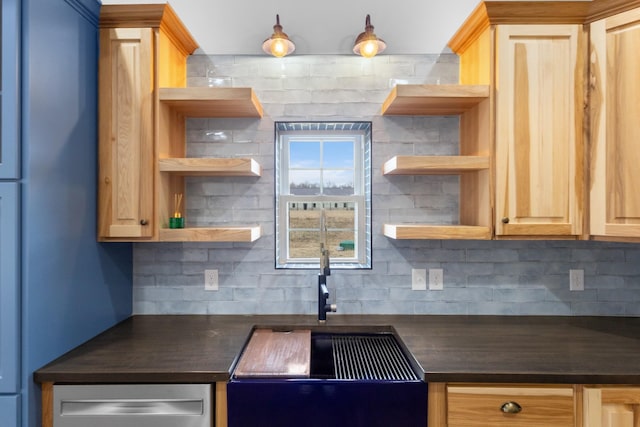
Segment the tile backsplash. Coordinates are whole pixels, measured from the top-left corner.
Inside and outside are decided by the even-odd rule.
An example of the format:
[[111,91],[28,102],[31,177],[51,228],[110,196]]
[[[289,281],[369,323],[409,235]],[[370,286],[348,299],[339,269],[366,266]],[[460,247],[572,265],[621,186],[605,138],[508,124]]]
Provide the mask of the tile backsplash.
[[[457,154],[458,139],[458,117],[380,117],[381,105],[394,83],[446,84],[458,82],[458,59],[453,53],[426,55],[384,55],[369,59],[343,55],[295,56],[277,59],[264,56],[221,56],[193,55],[189,60],[189,86],[207,86],[211,77],[226,77],[235,87],[253,87],[264,108],[263,119],[187,119],[188,156],[253,157],[264,167],[261,178],[188,178],[186,220],[191,226],[225,224],[262,224],[264,236],[252,243],[134,243],[134,314],[315,314],[317,307],[317,271],[274,270],[274,121],[371,121],[373,125],[373,270],[335,271],[328,279],[332,302],[337,302],[339,314],[473,314],[546,315],[640,315],[640,244],[576,241],[392,241],[381,234],[383,222],[456,223],[458,214],[458,181],[456,176],[381,176],[381,164],[396,154]],[[443,268],[444,291],[412,291],[410,271],[414,268]],[[584,269],[585,291],[569,291],[569,269]],[[220,282],[218,291],[204,291],[204,269],[218,269]]]

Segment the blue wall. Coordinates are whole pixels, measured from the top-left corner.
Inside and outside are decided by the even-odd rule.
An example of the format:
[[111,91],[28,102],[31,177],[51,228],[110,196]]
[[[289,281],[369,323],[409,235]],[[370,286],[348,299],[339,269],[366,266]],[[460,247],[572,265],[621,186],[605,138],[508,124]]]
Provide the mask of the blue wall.
[[131,311],[132,253],[130,244],[100,244],[96,242],[97,104],[98,19],[100,4],[93,0],[23,0],[22,161],[23,170],[22,191],[22,354],[23,426],[36,426],[40,421],[40,387],[33,383],[33,371],[69,350],[129,316]]

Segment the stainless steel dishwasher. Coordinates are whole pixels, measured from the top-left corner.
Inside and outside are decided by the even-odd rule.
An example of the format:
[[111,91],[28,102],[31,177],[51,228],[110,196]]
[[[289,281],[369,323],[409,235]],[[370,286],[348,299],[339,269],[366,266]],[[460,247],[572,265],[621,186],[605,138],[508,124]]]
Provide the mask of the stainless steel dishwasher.
[[134,384],[130,385],[54,385],[54,427],[212,427],[212,386],[208,384],[157,384],[143,385]]

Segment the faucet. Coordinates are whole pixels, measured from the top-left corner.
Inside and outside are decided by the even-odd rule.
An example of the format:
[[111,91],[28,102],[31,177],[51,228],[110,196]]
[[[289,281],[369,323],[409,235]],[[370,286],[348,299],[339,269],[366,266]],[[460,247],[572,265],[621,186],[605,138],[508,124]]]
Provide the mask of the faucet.
[[326,279],[330,274],[330,268],[329,251],[324,248],[324,244],[320,243],[320,272],[318,276],[318,323],[326,323],[326,312],[337,312],[337,304],[328,304],[329,292],[326,283]]

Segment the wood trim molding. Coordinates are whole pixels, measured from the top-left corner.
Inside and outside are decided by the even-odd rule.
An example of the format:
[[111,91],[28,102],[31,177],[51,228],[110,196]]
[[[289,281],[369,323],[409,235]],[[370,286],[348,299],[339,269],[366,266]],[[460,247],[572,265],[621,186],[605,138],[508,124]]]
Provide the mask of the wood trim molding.
[[215,426],[220,427],[228,427],[227,395],[227,382],[215,382]]
[[580,1],[528,1],[524,2],[502,1],[486,1],[487,12],[491,24],[578,24],[583,23],[587,15],[592,2],[588,0]]
[[156,28],[160,26],[165,7],[171,7],[166,4],[151,4],[123,5],[114,4],[110,5],[102,5],[100,15],[100,28],[117,28],[122,27],[139,28]]
[[167,2],[163,4],[123,4],[103,5],[100,12],[100,28],[158,28],[168,35],[169,38],[187,55],[193,53],[198,47],[197,43],[173,9]]
[[185,56],[192,54],[199,46],[173,9],[166,3],[164,11],[163,18],[160,24],[160,29],[165,32],[174,43],[181,48]]
[[490,20],[487,11],[486,2],[481,2],[472,12],[448,43],[453,52],[459,55],[465,52],[468,47],[490,26]]
[[53,382],[44,382],[41,386],[41,393],[42,416],[41,423],[42,427],[53,427]]
[[640,6],[640,0],[595,0],[591,2],[588,16],[584,23],[589,23],[598,20],[620,13],[627,11]]
[[546,1],[503,1],[486,0],[481,1],[450,40],[448,45],[454,53],[461,55],[490,25],[507,24],[585,24],[617,14],[640,6],[640,0],[614,0]]

